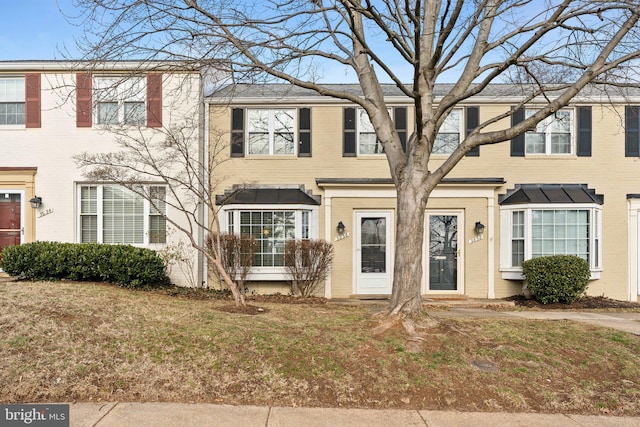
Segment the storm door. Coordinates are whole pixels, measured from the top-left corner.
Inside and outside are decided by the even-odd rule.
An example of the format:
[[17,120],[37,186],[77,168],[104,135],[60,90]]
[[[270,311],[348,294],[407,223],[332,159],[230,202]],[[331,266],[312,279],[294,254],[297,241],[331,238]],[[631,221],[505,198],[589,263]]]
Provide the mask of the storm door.
[[2,192],[0,189],[0,252],[6,247],[12,245],[18,245],[22,242],[23,228],[22,196],[21,192]]
[[463,241],[458,231],[462,229],[460,222],[461,214],[451,213],[444,214],[428,213],[427,217],[428,225],[428,275],[429,279],[428,286],[428,291],[443,291],[447,292],[456,291],[461,291],[459,284],[460,280],[459,268],[461,264],[459,241]]
[[392,265],[391,250],[392,245],[391,236],[392,219],[390,212],[356,212],[356,258],[355,262],[356,294],[381,295],[391,294],[392,282],[391,269]]

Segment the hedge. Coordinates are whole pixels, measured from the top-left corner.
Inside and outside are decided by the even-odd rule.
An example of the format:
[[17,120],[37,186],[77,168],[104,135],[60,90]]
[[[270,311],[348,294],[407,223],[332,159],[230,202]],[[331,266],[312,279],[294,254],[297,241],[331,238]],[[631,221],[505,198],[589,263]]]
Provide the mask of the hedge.
[[167,276],[164,262],[152,249],[140,248],[129,245],[113,245],[88,243],[82,244],[51,242],[35,242],[16,246],[10,246],[3,250],[0,265],[8,274],[31,280],[53,280],[66,279],[80,281],[104,281],[128,288],[151,287],[159,287],[169,285],[170,281]]
[[551,303],[565,303],[569,304],[578,300],[583,297],[589,284],[590,270],[588,262],[582,258],[572,255],[553,255],[555,256],[538,257],[523,262],[523,273],[525,277],[527,288],[535,299],[544,304]]

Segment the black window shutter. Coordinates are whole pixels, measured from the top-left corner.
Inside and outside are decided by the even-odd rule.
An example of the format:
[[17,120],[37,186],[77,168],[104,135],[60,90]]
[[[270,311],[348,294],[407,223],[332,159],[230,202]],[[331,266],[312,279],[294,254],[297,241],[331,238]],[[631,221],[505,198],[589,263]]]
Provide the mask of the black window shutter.
[[[464,130],[466,130],[465,137],[469,135],[474,129],[478,127],[479,123],[479,107],[475,106],[469,106],[465,108],[466,125]],[[477,146],[467,153],[466,156],[473,157],[478,157],[480,154],[480,148],[481,147]]]
[[[525,153],[525,133],[519,135],[511,140],[511,157],[524,157]],[[523,121],[525,117],[525,112],[524,108],[519,108],[521,109],[516,110],[511,117],[511,125],[513,126]]]
[[232,108],[232,119],[231,142],[231,157],[244,157],[244,108]]
[[396,107],[393,109],[394,115],[394,123],[396,131],[397,132],[404,152],[408,151],[406,145],[407,141],[407,111],[406,107]]
[[625,106],[625,157],[636,157],[640,156],[640,107],[636,106]]
[[577,122],[578,126],[577,145],[577,156],[586,157],[590,157],[592,154],[592,110],[591,106],[577,107]]
[[301,108],[298,110],[299,122],[299,127],[298,131],[299,135],[298,157],[311,157],[311,108]]
[[348,107],[343,109],[343,157],[356,157],[356,108]]

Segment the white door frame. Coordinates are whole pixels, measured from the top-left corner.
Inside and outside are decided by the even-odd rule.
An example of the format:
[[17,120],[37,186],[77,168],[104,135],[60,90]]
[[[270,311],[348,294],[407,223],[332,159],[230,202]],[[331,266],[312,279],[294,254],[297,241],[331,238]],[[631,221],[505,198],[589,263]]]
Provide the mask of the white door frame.
[[[353,219],[355,237],[354,241],[352,283],[353,283],[352,292],[354,295],[391,294],[393,275],[393,267],[394,235],[393,231],[395,223],[394,224],[393,210],[354,210]],[[376,275],[372,278],[382,283],[385,279],[388,283],[388,289],[383,292],[366,292],[362,290],[363,286],[357,284],[362,282],[360,269],[361,257],[361,234],[360,229],[361,219],[368,217],[384,217],[387,223],[386,230],[386,258],[385,260],[387,268],[385,273],[365,273],[371,275]]]
[[20,244],[25,243],[25,239],[26,233],[25,234],[26,220],[26,191],[21,189],[0,189],[0,194],[19,194],[20,196]]
[[[464,259],[465,255],[464,250],[465,246],[464,225],[465,211],[461,209],[442,210],[438,209],[427,209],[425,216],[425,229],[423,247],[423,272],[422,294],[448,294],[457,295],[465,293],[464,282],[465,284],[464,269]],[[430,277],[429,264],[429,250],[430,228],[429,217],[433,215],[438,216],[457,216],[457,260],[456,264],[457,272],[457,290],[429,290]]]

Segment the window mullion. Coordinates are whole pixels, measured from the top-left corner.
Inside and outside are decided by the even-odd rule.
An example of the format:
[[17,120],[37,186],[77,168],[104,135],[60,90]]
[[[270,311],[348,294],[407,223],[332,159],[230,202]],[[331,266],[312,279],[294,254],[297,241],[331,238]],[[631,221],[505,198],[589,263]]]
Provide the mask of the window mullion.
[[274,155],[275,151],[274,144],[275,146],[275,115],[274,110],[269,110],[269,124],[268,128],[269,142],[269,155]]
[[104,231],[103,222],[104,218],[103,217],[103,185],[96,185],[97,203],[96,210],[97,222],[97,243],[103,243],[103,229]]
[[[143,197],[143,244],[148,245],[150,242],[150,226],[151,204],[149,200],[145,197]],[[147,188],[143,188],[142,193],[151,196],[151,191],[150,187],[145,187]]]

